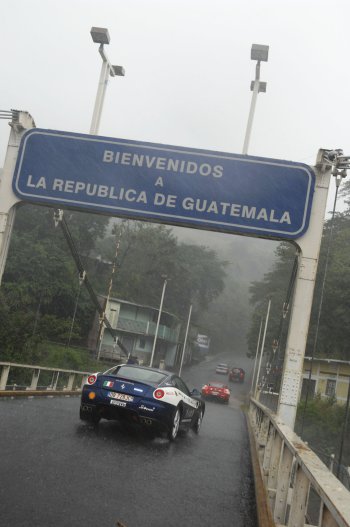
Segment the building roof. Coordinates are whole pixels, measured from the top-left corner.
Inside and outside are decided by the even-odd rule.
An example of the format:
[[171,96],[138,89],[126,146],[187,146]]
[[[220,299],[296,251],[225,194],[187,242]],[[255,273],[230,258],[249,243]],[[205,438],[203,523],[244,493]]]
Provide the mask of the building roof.
[[[322,358],[314,357],[313,360],[316,361],[324,362],[329,363],[343,364],[350,365],[350,361],[346,361],[338,359]],[[305,360],[311,361],[313,357],[309,357],[305,356],[304,359]]]
[[[138,307],[149,309],[157,312],[159,311],[159,307],[155,307],[132,302],[113,297],[109,297],[109,301],[119,302],[118,303],[126,304]],[[180,319],[174,314],[162,309],[162,313],[164,313],[178,320]],[[107,298],[107,296],[105,295],[98,295],[103,298]]]

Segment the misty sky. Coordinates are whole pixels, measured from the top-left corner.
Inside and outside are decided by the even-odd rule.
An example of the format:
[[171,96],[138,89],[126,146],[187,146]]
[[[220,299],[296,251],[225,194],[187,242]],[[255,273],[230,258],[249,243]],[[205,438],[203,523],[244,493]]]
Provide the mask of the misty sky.
[[[249,152],[253,155],[298,161],[313,164],[319,147],[342,148],[346,154],[350,153],[349,113],[350,75],[349,61],[350,39],[349,25],[350,3],[345,0],[326,2],[322,0],[105,0],[2,0],[0,4],[2,27],[0,34],[1,63],[0,108],[7,111],[12,108],[30,111],[38,127],[87,133],[89,129],[101,64],[97,45],[92,42],[90,32],[92,26],[108,27],[111,38],[107,53],[112,63],[122,65],[126,71],[126,77],[110,78],[100,128],[100,135],[238,153],[242,150],[251,97],[250,83],[255,73],[255,63],[250,60],[251,43],[270,45],[269,63],[262,63],[261,80],[267,82],[267,94],[259,94]],[[8,138],[9,129],[6,121],[0,121],[0,165],[2,165]]]

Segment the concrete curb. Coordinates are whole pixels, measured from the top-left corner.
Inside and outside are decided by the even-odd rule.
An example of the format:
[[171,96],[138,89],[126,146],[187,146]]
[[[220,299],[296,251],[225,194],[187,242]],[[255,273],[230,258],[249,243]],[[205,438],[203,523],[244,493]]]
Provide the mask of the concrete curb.
[[0,398],[24,397],[43,396],[81,396],[81,390],[34,390],[33,391],[29,390],[7,390],[5,391],[0,391]]

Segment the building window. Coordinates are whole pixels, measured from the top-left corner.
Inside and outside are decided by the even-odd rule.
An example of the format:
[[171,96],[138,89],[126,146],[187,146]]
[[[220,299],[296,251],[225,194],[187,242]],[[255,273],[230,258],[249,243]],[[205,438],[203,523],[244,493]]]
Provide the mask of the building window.
[[330,397],[334,397],[335,396],[336,384],[336,380],[327,379],[326,390],[325,392],[326,396]]

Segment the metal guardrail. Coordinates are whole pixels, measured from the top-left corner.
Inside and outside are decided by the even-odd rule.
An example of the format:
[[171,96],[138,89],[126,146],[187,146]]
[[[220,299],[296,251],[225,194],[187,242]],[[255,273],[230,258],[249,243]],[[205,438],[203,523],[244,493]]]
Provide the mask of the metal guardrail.
[[[70,394],[79,393],[88,376],[92,372],[86,372],[33,365],[28,365],[5,362],[0,362],[1,373],[0,376],[0,397],[26,394],[28,392],[35,392],[36,395],[42,395],[49,394],[53,392],[63,394]],[[21,370],[28,371],[29,375],[23,375],[30,381],[26,383],[21,381],[9,384],[9,378],[10,372],[15,376],[19,374]],[[39,378],[44,372],[48,372],[52,374],[48,383],[39,385]],[[12,371],[16,369],[16,374]]]
[[276,417],[271,411],[256,400],[251,399],[248,414],[251,435],[254,439],[260,469],[260,473],[265,489],[265,495],[273,521],[276,526],[301,527],[308,525],[315,527],[350,527],[350,493],[317,456],[292,430]]

